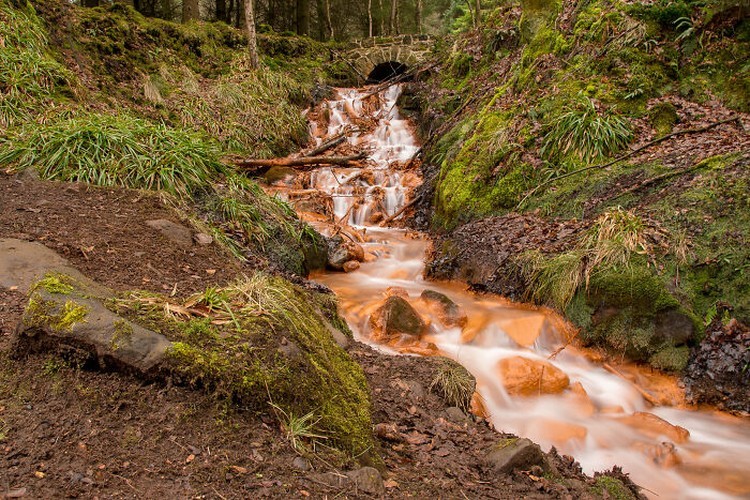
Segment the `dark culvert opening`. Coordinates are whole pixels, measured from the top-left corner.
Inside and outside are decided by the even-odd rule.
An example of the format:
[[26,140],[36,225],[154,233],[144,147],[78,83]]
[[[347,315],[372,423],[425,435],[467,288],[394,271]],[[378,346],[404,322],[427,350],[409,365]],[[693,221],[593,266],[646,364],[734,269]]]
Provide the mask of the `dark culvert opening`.
[[389,61],[376,65],[369,74],[366,81],[367,84],[374,84],[383,82],[389,80],[405,73],[408,67],[405,64],[395,61]]

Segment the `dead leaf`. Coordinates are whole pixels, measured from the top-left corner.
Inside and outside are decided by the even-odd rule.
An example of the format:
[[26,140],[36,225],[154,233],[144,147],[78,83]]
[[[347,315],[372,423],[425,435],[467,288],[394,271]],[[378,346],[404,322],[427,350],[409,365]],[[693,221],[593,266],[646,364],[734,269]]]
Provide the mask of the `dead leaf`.
[[45,473],[41,471],[37,471],[33,474],[38,478],[41,479],[45,477]]
[[230,466],[230,469],[239,474],[246,474],[249,472],[248,469],[240,466],[239,466],[234,465]]
[[189,464],[190,463],[195,460],[195,455],[193,454],[191,454],[186,458],[185,462]]
[[383,484],[384,484],[385,488],[389,489],[394,488],[398,488],[399,486],[399,482],[398,484],[395,480],[389,479],[387,480],[385,480]]

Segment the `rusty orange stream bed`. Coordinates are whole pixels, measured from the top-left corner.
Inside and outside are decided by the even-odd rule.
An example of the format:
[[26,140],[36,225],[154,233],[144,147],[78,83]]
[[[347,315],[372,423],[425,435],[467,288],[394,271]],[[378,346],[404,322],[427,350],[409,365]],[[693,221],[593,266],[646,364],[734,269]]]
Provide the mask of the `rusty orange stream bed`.
[[[418,173],[403,168],[418,148],[410,123],[399,115],[396,102],[401,89],[396,85],[373,97],[366,89],[339,89],[336,96],[308,112],[316,145],[343,131],[358,128],[341,147],[366,151],[371,160],[355,168],[326,168],[302,175],[290,173],[271,188],[296,206],[302,215],[326,235],[337,234],[345,255],[340,268],[350,272],[327,272],[311,277],[331,288],[338,295],[342,312],[359,339],[384,350],[403,355],[445,355],[462,363],[478,381],[477,411],[482,411],[496,429],[532,438],[545,448],[553,447],[576,458],[588,473],[619,465],[650,495],[661,498],[725,498],[750,497],[750,421],[713,411],[686,407],[676,379],[633,365],[608,363],[593,353],[568,344],[574,330],[553,311],[492,296],[471,295],[461,283],[431,283],[423,279],[424,259],[429,243],[421,234],[375,225],[397,214],[418,182]],[[382,318],[385,302],[407,304],[416,330],[412,334],[388,331]],[[436,305],[436,297],[445,297],[452,306]],[[302,198],[288,193],[305,193]]]

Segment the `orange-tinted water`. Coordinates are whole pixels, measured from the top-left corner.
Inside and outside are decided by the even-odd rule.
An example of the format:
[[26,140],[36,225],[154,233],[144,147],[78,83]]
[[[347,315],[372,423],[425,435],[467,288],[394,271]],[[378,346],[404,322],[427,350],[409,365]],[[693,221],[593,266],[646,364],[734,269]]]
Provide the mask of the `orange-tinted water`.
[[[311,114],[328,118],[310,126],[318,143],[362,118],[365,113],[376,122],[370,129],[350,137],[351,145],[370,150],[372,174],[348,184],[358,169],[323,169],[311,175],[309,188],[331,194],[336,220],[346,219],[353,227],[351,239],[361,240],[367,259],[352,273],[323,273],[312,277],[336,291],[344,315],[358,338],[387,351],[423,355],[444,354],[463,364],[477,378],[482,410],[497,430],[516,433],[575,457],[589,473],[619,465],[650,495],[666,498],[719,498],[750,497],[750,421],[716,412],[687,408],[675,379],[634,365],[606,363],[597,353],[568,345],[573,329],[552,311],[527,304],[517,304],[498,297],[478,296],[467,292],[461,283],[438,283],[425,281],[422,275],[428,242],[420,235],[398,229],[377,227],[369,222],[373,212],[372,201],[378,196],[387,215],[392,215],[408,200],[416,173],[397,170],[418,149],[409,123],[401,118],[395,105],[400,89],[394,85],[374,101],[362,102],[363,90],[341,89],[337,99],[324,103],[328,112]],[[383,345],[375,343],[369,317],[380,307],[388,293],[404,296],[430,326],[422,336]],[[464,326],[445,326],[439,312],[418,297],[426,288],[448,295],[467,314]],[[330,219],[317,215],[308,217],[321,231],[331,233]]]

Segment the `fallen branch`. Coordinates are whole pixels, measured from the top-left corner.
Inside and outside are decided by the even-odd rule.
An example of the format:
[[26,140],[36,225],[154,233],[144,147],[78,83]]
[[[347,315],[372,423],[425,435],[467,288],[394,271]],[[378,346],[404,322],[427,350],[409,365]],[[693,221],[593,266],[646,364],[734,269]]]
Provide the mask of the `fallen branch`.
[[705,166],[703,161],[686,168],[674,170],[666,173],[643,181],[621,192],[612,198],[610,199],[613,200],[619,198],[627,194],[633,193],[653,184],[669,178],[682,175],[697,169],[702,166]]
[[379,226],[384,226],[391,223],[394,220],[405,212],[409,208],[418,202],[422,198],[421,194],[414,198],[395,213],[382,221]]
[[236,161],[235,165],[242,168],[254,171],[259,171],[273,167],[289,167],[303,170],[317,167],[323,165],[350,166],[354,163],[367,157],[365,153],[348,156],[319,156],[293,157],[269,159],[248,159]]
[[603,368],[611,373],[616,375],[626,381],[630,383],[637,392],[649,403],[653,406],[659,406],[659,402],[650,394],[636,384],[630,380],[623,374],[618,370],[607,363],[603,363]]
[[304,157],[313,157],[318,156],[327,151],[335,147],[344,142],[349,134],[354,133],[360,130],[357,128],[345,130],[326,141],[321,143],[319,146],[304,154]]
[[667,140],[677,136],[704,132],[726,123],[734,122],[740,120],[740,116],[734,115],[731,117],[708,125],[704,127],[683,130],[671,133],[649,142],[642,146],[628,152],[607,163],[584,167],[550,179],[539,184],[525,195],[516,207],[516,211],[520,209],[529,197],[539,190],[540,188],[559,180],[565,178],[594,169],[603,169],[614,165],[624,160],[633,156],[642,151]]

